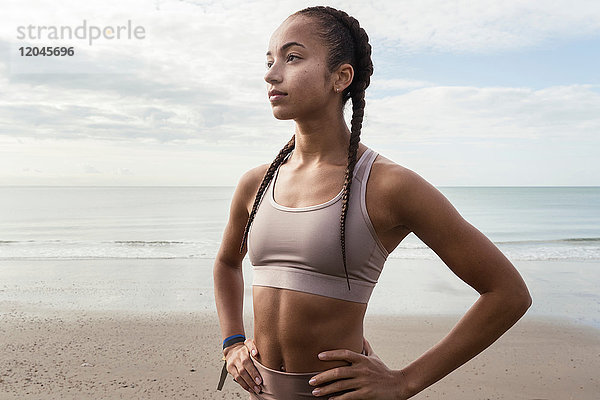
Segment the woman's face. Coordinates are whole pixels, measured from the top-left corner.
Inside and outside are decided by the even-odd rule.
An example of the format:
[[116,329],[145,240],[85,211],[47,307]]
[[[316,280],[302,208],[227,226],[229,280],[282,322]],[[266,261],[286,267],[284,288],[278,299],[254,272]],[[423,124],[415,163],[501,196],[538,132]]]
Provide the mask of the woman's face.
[[267,92],[275,90],[286,94],[281,96],[270,96],[270,100],[274,116],[278,119],[308,119],[322,114],[325,108],[335,106],[336,98],[333,86],[333,75],[328,72],[326,63],[327,49],[314,33],[315,27],[314,23],[306,17],[296,16],[287,19],[273,34],[270,40],[267,55],[267,71],[264,78],[267,83]]

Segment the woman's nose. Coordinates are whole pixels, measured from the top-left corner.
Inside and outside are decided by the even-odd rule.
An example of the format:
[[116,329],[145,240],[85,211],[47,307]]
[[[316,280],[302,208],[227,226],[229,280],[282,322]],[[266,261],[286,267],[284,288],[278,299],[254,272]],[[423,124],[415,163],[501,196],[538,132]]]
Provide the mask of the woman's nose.
[[281,75],[277,68],[274,64],[269,67],[264,76],[264,78],[267,83],[271,83],[280,82],[281,80]]

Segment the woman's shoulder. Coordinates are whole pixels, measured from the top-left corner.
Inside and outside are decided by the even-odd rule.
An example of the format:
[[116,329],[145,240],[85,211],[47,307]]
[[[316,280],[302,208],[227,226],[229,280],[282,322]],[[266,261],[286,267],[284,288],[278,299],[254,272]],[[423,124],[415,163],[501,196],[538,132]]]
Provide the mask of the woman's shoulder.
[[367,190],[368,198],[373,199],[372,203],[377,203],[377,207],[387,211],[385,213],[388,219],[388,223],[393,221],[393,225],[404,225],[405,220],[417,209],[424,206],[433,199],[431,195],[435,192],[438,192],[436,188],[424,178],[415,171],[388,158],[379,153],[372,165],[368,181]]
[[238,182],[236,191],[242,198],[243,203],[245,204],[247,209],[251,209],[255,198],[259,188],[270,165],[270,163],[264,163],[251,168],[244,173],[243,173]]
[[267,171],[271,164],[272,163],[264,163],[253,167],[248,170],[242,175],[240,179],[240,183],[246,186],[259,186],[263,179]]
[[409,183],[409,181],[415,178],[416,172],[386,157],[373,148],[373,150],[378,153],[371,167],[371,171],[369,175],[369,182],[374,182],[373,186],[378,187],[382,189],[396,187],[399,185],[404,185]]

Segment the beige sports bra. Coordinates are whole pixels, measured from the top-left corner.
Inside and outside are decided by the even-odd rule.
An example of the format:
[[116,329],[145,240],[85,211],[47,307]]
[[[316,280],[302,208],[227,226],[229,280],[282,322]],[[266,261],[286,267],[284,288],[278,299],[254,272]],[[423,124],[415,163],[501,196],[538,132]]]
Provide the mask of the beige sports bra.
[[[365,197],[368,177],[377,153],[368,147],[363,153],[355,166],[346,219],[346,263],[349,281],[347,281],[343,263],[340,239],[340,224],[342,189],[335,197],[324,203],[305,207],[286,207],[275,202],[273,191],[279,171],[279,167],[263,194],[248,235],[248,253],[253,269],[253,286],[265,286],[293,290],[360,303],[367,303],[376,284],[388,255],[387,251],[379,240],[367,212]],[[291,153],[281,163],[286,162]]]

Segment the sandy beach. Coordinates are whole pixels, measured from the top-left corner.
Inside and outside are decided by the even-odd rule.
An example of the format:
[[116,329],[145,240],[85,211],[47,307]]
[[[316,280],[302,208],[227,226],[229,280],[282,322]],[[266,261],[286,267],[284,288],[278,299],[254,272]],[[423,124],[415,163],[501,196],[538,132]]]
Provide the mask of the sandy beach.
[[[214,259],[18,260],[0,261],[0,399],[247,399],[247,393],[228,377],[223,391],[215,391],[221,367],[221,336],[214,304],[211,269]],[[484,352],[439,382],[417,395],[415,399],[451,399],[598,400],[600,391],[600,336],[596,290],[600,266],[599,262],[520,261],[518,265],[532,292],[534,304],[516,325]],[[446,334],[476,298],[474,291],[449,272],[439,260],[411,260],[389,259],[370,303],[365,321],[365,334],[375,351],[390,368],[398,369],[418,357]],[[247,334],[252,335],[251,268],[245,265],[245,325]]]
[[[65,311],[21,306],[3,301],[0,311],[0,399],[226,399],[247,398],[246,393],[228,376],[223,392],[215,390],[221,366],[219,345],[220,337],[216,315],[211,313],[178,313],[170,312],[151,314],[92,311]],[[517,325],[484,352],[413,399],[560,399],[596,400],[600,391],[600,330],[560,321],[525,316]],[[365,335],[370,341],[375,351],[390,368],[399,368],[420,355],[444,336],[460,316],[378,316],[366,316]],[[247,333],[252,333],[252,321],[247,317],[246,326]]]

